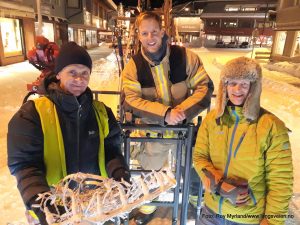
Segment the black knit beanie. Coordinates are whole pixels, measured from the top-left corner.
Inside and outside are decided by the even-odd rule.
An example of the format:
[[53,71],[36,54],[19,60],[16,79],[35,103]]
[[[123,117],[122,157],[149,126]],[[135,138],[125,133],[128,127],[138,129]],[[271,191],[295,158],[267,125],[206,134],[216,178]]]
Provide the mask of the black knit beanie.
[[91,71],[92,67],[92,61],[90,56],[86,50],[82,47],[78,45],[74,42],[69,42],[67,43],[62,45],[58,56],[55,60],[55,67],[54,71],[56,75],[57,74],[65,67],[72,64],[81,64],[87,66]]

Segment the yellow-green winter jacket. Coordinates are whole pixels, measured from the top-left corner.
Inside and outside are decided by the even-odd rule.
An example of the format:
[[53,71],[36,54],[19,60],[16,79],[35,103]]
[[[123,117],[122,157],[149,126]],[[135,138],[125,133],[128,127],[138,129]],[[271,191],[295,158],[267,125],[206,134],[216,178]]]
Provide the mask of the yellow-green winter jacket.
[[218,214],[222,214],[228,220],[240,223],[254,224],[258,224],[264,215],[268,220],[269,224],[274,225],[284,224],[285,217],[287,214],[289,201],[292,195],[293,177],[293,171],[290,145],[287,130],[283,122],[274,115],[262,109],[258,120],[250,122],[243,116],[241,107],[227,106],[223,116],[218,119],[214,110],[207,115],[199,129],[193,157],[194,166],[203,181],[207,179],[201,169],[205,168],[212,173],[219,174],[225,178],[230,178],[234,179],[241,178],[247,180],[249,185],[251,199],[246,205],[240,206],[235,206],[231,204],[229,200],[225,199],[219,195],[206,191],[204,199],[206,206]]

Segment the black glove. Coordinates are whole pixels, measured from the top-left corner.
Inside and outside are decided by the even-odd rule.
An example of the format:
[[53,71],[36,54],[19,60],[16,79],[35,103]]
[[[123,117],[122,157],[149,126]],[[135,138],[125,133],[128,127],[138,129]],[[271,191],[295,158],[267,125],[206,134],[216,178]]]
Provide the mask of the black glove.
[[130,180],[131,177],[129,171],[128,172],[125,168],[121,167],[123,168],[119,168],[114,171],[112,175],[113,178],[117,181],[121,181],[122,177],[126,182],[131,183]]
[[[30,201],[31,209],[36,215],[38,218],[41,225],[48,225],[44,211],[44,207],[47,207],[50,212],[52,213],[61,215],[65,213],[65,211],[64,207],[60,205],[56,205],[57,207],[57,208],[53,205],[50,204],[50,201],[49,201],[45,204],[43,203],[41,204],[42,199],[37,200],[36,201],[37,197],[34,197],[33,200]],[[38,206],[40,205],[42,206],[43,210],[39,207]],[[37,207],[36,207],[32,205],[36,205]]]

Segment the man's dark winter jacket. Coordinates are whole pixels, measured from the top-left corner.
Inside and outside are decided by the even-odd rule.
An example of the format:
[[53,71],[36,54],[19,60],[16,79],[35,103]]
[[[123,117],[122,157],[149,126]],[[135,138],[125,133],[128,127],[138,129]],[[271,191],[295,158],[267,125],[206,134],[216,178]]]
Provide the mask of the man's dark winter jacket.
[[[79,172],[90,173],[99,175],[100,171],[98,162],[99,142],[99,135],[98,126],[92,104],[92,91],[88,88],[80,97],[64,94],[56,83],[52,83],[49,87],[47,97],[55,103],[59,119],[64,141],[66,164],[68,174]],[[45,170],[43,156],[43,132],[41,126],[40,118],[33,101],[27,101],[20,109],[11,120],[8,126],[8,165],[12,174],[16,176],[19,190],[22,196],[24,202],[28,208],[38,194],[49,190],[45,175]],[[106,108],[109,120],[109,134],[104,140],[106,170],[109,176],[119,180],[123,177],[125,180],[129,178],[128,168],[121,153],[120,147],[121,139],[120,134],[121,130],[110,108]]]

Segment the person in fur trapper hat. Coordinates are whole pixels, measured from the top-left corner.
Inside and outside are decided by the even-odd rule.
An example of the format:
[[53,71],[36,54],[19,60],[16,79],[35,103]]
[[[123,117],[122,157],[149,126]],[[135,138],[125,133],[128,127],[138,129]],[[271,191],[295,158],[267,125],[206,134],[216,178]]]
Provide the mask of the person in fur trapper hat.
[[[249,58],[244,57],[240,57],[230,61],[225,65],[221,73],[221,78],[219,86],[217,101],[216,105],[217,117],[221,117],[224,113],[225,107],[228,104],[239,105],[240,107],[243,103],[243,108],[242,112],[245,117],[250,120],[257,120],[260,108],[260,98],[262,87],[262,71],[260,65],[253,60]],[[245,96],[240,94],[236,95],[232,93],[231,88],[237,83],[241,83],[242,90],[246,90]],[[250,90],[247,90],[249,84]]]
[[204,185],[205,193],[204,200],[205,204],[201,211],[200,224],[236,224],[283,225],[287,216],[289,201],[292,195],[293,179],[293,170],[288,130],[282,121],[274,115],[260,107],[260,99],[262,87],[262,71],[260,66],[255,60],[244,57],[239,57],[228,62],[222,70],[215,109],[208,113],[199,129],[193,157],[194,166]]

